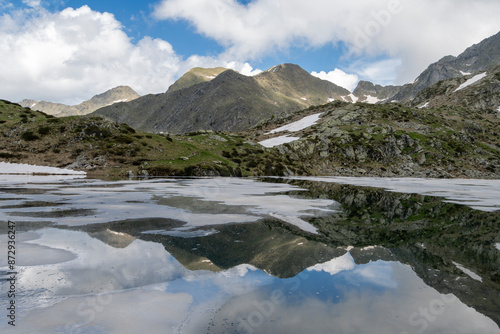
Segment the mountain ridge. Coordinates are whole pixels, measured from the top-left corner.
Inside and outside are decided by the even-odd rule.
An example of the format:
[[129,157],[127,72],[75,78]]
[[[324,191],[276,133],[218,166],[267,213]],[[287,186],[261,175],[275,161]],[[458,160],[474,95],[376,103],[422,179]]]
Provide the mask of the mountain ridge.
[[408,102],[414,98],[422,90],[440,81],[452,78],[487,70],[494,65],[500,63],[500,31],[498,33],[485,39],[480,42],[469,47],[463,52],[457,56],[445,56],[438,61],[429,65],[427,69],[420,74],[413,83],[404,85],[398,93],[390,99],[402,102]]
[[414,82],[398,86],[379,86],[367,81],[360,80],[357,86],[352,93],[357,97],[359,102],[377,103],[392,102],[399,102],[408,103],[417,96],[420,91],[435,84],[440,81],[472,74],[481,71],[485,71],[496,64],[500,63],[500,32],[497,33],[467,48],[457,56],[448,55],[431,64],[416,78]]
[[420,91],[414,99],[408,103],[409,106],[422,108],[446,106],[459,106],[473,110],[479,110],[494,113],[500,113],[500,64],[486,70],[459,77],[456,77],[440,81],[435,84]]
[[105,116],[113,120],[126,123],[131,126],[145,131],[178,133],[202,130],[229,131],[241,131],[249,128],[264,119],[278,115],[284,115],[317,104],[323,104],[334,99],[341,99],[342,95],[348,96],[351,92],[328,81],[322,80],[313,76],[295,64],[283,64],[275,66],[270,69],[255,76],[246,76],[232,70],[223,71],[213,79],[192,85],[188,87],[161,94],[145,96],[124,104],[117,104],[99,109],[93,114]]
[[44,101],[39,101],[26,99],[18,103],[22,106],[30,108],[34,110],[41,111],[49,115],[52,115],[57,117],[81,115],[86,115],[100,108],[114,103],[131,101],[141,96],[128,86],[117,86],[93,97],[77,105],[68,105]]

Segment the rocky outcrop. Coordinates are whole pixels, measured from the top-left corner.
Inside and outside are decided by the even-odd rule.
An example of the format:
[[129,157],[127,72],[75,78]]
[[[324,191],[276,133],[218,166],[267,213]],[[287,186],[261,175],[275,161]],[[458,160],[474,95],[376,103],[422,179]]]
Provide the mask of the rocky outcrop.
[[[495,129],[500,122],[496,120],[493,124],[477,121],[483,117],[461,109],[455,110],[413,109],[395,104],[385,104],[372,106],[365,104],[334,104],[307,111],[309,113],[323,111],[320,121],[312,127],[292,134],[300,139],[275,147],[278,153],[292,161],[300,161],[309,174],[325,175],[448,178],[453,177],[484,178],[498,178],[500,174],[500,144],[495,137]],[[264,131],[255,132],[258,136],[257,140],[266,139],[274,135]],[[450,114],[454,115],[455,121],[448,120]]]

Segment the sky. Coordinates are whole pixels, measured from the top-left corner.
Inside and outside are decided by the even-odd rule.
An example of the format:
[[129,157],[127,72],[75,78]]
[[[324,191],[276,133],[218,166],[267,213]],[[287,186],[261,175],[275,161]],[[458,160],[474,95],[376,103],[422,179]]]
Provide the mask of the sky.
[[359,79],[383,85],[411,83],[428,65],[447,55],[458,55],[468,47],[500,31],[500,1],[494,0],[213,0],[0,0],[0,98],[16,102],[26,98],[71,104],[77,104],[118,85],[128,85],[142,95],[165,92],[171,84],[192,67],[228,67],[247,75],[255,75],[277,64],[295,63],[314,75],[353,91]]

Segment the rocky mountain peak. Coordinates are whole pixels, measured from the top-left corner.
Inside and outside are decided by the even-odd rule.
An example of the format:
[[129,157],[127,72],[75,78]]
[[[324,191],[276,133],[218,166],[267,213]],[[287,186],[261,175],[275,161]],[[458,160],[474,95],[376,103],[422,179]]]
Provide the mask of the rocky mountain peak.
[[210,81],[217,77],[220,74],[229,69],[222,67],[211,68],[207,68],[195,67],[190,70],[178,79],[175,83],[171,85],[167,91],[167,93],[171,93],[182,89],[190,87],[197,84]]
[[278,76],[284,78],[297,78],[295,79],[307,77],[308,79],[312,75],[299,66],[295,64],[286,63],[284,64],[276,65],[265,71],[257,75],[256,77],[261,77]]
[[376,89],[374,84],[368,81],[360,80],[353,93],[355,96],[366,95],[371,95],[375,96],[376,93]]
[[500,32],[468,48],[457,57],[451,56],[446,56],[431,65],[423,72],[419,76],[414,83],[403,86],[400,92],[390,99],[407,102],[415,98],[420,91],[440,81],[473,73],[487,70],[500,62]]
[[97,95],[93,97],[89,100],[85,102],[90,106],[99,105],[105,105],[119,102],[123,102],[130,101],[139,97],[140,95],[135,92],[131,87],[127,86],[118,86],[107,91],[103,93]]
[[353,95],[357,97],[359,102],[374,103],[385,101],[399,92],[401,86],[386,86],[376,85],[370,82],[361,80],[353,92]]

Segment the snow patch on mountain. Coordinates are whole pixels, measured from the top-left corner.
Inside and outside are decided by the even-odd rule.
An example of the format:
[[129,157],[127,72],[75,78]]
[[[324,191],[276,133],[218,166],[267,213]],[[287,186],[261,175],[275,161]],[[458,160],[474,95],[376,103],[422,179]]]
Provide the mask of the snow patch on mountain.
[[290,123],[281,127],[275,129],[265,134],[270,134],[287,131],[294,132],[300,131],[313,125],[319,120],[322,113],[318,113],[316,114],[310,115],[303,118],[295,122]]
[[363,102],[371,104],[376,104],[378,102],[383,101],[381,100],[377,97],[375,96],[367,95],[366,98],[367,99]]
[[293,137],[286,135],[282,136],[281,136],[261,141],[258,143],[261,145],[268,148],[274,147],[279,145],[287,143],[300,139],[299,137]]
[[469,86],[479,81],[485,77],[487,76],[487,72],[486,72],[479,74],[469,79],[464,83],[459,86],[454,92],[456,92]]

